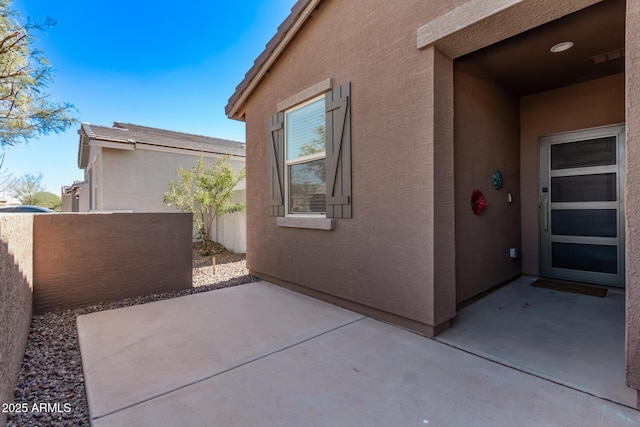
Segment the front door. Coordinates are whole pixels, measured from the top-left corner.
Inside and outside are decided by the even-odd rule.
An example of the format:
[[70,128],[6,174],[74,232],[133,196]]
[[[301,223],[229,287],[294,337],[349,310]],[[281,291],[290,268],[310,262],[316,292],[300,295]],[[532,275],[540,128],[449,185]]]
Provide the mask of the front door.
[[545,277],[617,286],[624,286],[624,160],[624,125],[615,125],[540,137],[540,169],[539,178],[541,265],[541,276]]

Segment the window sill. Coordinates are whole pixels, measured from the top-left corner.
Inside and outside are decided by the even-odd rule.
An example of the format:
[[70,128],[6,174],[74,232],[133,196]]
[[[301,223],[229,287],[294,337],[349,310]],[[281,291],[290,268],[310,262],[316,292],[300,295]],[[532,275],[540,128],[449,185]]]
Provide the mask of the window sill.
[[278,217],[276,222],[279,227],[301,228],[310,229],[324,230],[329,231],[335,229],[335,219],[331,218],[312,218],[290,217]]

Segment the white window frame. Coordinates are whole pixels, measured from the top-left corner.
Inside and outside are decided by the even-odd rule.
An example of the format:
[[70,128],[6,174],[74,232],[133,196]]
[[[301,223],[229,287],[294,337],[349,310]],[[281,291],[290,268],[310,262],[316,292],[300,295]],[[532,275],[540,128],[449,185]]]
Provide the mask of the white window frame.
[[[289,168],[292,165],[306,163],[317,160],[324,159],[326,168],[326,146],[323,152],[296,158],[292,160],[287,159],[288,147],[287,120],[288,113],[304,107],[320,100],[324,100],[325,94],[323,94],[316,96],[285,110],[284,111],[284,156],[285,160],[284,171],[284,191],[285,217],[314,218],[326,218],[326,209],[324,213],[290,213],[289,208],[289,195],[290,191]],[[324,121],[326,133],[326,116]]]

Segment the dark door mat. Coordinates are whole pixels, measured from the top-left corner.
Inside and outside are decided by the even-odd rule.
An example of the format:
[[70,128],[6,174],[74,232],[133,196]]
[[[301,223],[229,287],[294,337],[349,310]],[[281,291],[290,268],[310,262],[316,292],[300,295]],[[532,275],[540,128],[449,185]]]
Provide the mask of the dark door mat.
[[538,279],[530,285],[534,287],[556,290],[599,297],[605,297],[607,293],[607,289],[603,287],[593,286],[579,283],[559,282],[550,280]]

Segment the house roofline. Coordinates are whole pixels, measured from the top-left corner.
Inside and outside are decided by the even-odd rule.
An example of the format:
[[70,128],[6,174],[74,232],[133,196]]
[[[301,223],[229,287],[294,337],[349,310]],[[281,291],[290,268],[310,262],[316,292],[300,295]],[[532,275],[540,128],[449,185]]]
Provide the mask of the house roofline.
[[[114,126],[110,127],[95,125],[88,123],[83,123],[78,131],[79,136],[78,159],[78,167],[84,170],[89,164],[89,151],[91,146],[128,150],[134,150],[138,149],[188,154],[192,156],[195,152],[206,156],[221,157],[227,155],[233,160],[244,161],[245,157],[246,144],[241,142],[193,134],[118,122],[114,122]],[[164,139],[164,142],[156,142],[155,137]],[[182,141],[186,144],[175,144],[176,141]],[[114,130],[122,135],[114,135]]]
[[289,43],[323,0],[298,0],[291,10],[289,15],[278,28],[276,33],[273,37],[267,44],[264,51],[258,56],[250,70],[246,73],[244,78],[237,87],[233,95],[229,98],[228,103],[225,108],[225,113],[229,118],[237,120],[244,121],[244,113],[243,108],[246,101],[260,82],[271,66],[272,66]]

